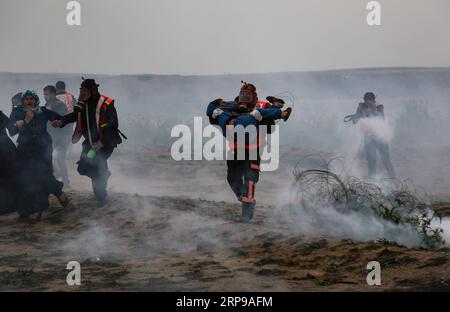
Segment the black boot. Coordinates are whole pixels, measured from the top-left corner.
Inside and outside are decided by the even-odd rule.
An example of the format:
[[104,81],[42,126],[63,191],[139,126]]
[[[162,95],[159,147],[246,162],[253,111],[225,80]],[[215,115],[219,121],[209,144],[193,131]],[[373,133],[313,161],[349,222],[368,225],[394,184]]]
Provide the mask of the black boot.
[[107,197],[103,197],[101,198],[97,198],[97,207],[100,208],[101,208],[107,205],[108,204],[108,200]]
[[103,207],[108,204],[107,196],[108,198],[108,196],[106,188],[107,188],[107,182],[110,175],[108,171],[106,175],[105,175],[92,180],[93,191],[95,196],[97,200],[97,205],[99,208]]
[[292,112],[292,108],[290,107],[287,108],[287,109],[282,112],[284,113],[282,119],[286,122],[289,118]]
[[62,207],[66,208],[67,207],[69,203],[69,199],[65,193],[63,192],[58,196],[57,197],[57,198]]
[[284,100],[277,98],[273,96],[270,96],[266,97],[267,101],[276,107],[281,108],[283,107],[285,103]]

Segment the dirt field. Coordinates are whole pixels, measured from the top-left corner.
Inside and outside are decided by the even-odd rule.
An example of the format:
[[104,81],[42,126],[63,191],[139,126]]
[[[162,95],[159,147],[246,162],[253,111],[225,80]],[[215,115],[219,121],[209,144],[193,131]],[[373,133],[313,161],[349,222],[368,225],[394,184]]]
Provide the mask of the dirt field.
[[[223,163],[186,162],[182,163],[171,162],[165,155],[166,151],[130,155],[119,162],[117,158],[112,160],[113,175],[110,186],[110,205],[104,208],[96,208],[87,179],[79,177],[71,170],[72,185],[68,190],[72,203],[67,209],[63,209],[52,199],[52,207],[44,214],[42,223],[31,226],[16,223],[16,214],[0,216],[0,291],[193,291],[397,291],[450,290],[450,250],[429,251],[418,248],[413,249],[386,242],[369,241],[363,242],[319,236],[308,236],[292,230],[296,219],[274,217],[278,186],[290,182],[282,173],[289,174],[289,168],[281,168],[279,172],[263,174],[258,190],[258,205],[253,224],[239,224],[240,208],[225,184]],[[380,261],[382,269],[382,286],[369,287],[366,282],[367,262]],[[69,261],[78,261],[81,265],[82,285],[70,287],[66,285],[66,266]],[[435,208],[450,216],[450,205],[442,203]]]

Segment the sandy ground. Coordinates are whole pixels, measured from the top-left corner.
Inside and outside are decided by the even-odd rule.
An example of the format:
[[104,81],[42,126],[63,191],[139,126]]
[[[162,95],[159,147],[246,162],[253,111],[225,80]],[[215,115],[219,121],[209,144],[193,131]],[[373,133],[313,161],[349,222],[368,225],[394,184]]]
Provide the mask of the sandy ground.
[[[450,291],[450,250],[446,248],[436,251],[408,248],[387,242],[362,242],[318,236],[307,236],[291,230],[294,220],[274,218],[274,207],[283,186],[290,183],[290,166],[283,167],[276,173],[265,173],[258,185],[258,206],[254,221],[250,224],[239,223],[240,207],[235,201],[224,180],[225,167],[223,163],[187,162],[178,163],[167,159],[167,151],[135,154],[113,158],[111,164],[113,175],[110,185],[110,204],[104,208],[97,208],[90,190],[89,180],[79,177],[71,170],[71,186],[67,189],[71,200],[70,206],[63,210],[53,198],[50,209],[44,213],[42,222],[32,226],[17,224],[15,214],[0,216],[0,291],[209,291],[384,291],[388,290],[405,291],[439,290]],[[367,264],[370,260],[380,262],[382,269],[382,286],[367,286]],[[77,261],[81,264],[82,286],[67,286],[66,281],[68,261]],[[435,208],[450,215],[449,204],[442,203]]]

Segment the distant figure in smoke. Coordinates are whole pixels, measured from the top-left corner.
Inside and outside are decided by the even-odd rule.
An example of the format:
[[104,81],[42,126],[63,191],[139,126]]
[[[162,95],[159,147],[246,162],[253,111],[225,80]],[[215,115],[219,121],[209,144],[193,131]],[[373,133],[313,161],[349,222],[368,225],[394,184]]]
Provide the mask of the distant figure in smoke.
[[[376,174],[376,154],[378,149],[382,161],[390,178],[395,178],[395,173],[390,157],[389,146],[387,142],[383,142],[380,138],[376,136],[373,129],[363,129],[364,135],[364,142],[365,152],[368,164],[368,172],[369,178],[374,178]],[[359,104],[356,112],[353,116],[353,123],[356,124],[362,119],[369,118],[377,118],[384,121],[384,106],[381,104],[376,102],[375,94],[371,92],[367,92],[364,96],[364,102]]]
[[45,108],[39,106],[39,98],[35,92],[31,90],[25,90],[22,96],[22,103],[14,108],[10,117],[9,131],[12,136],[18,134],[18,173],[18,182],[20,187],[15,191],[20,193],[18,203],[19,221],[33,223],[40,220],[42,212],[49,206],[48,197],[50,194],[54,194],[63,206],[67,206],[68,202],[66,195],[62,192],[63,183],[57,180],[53,175],[52,154],[52,140],[47,130],[47,122],[52,121],[60,120],[62,116]]
[[[49,132],[52,138],[53,142],[53,146],[56,153],[56,158],[54,163],[55,171],[55,175],[57,178],[61,178],[65,185],[69,184],[68,171],[66,163],[67,148],[70,143],[70,137],[71,133],[69,128],[65,129],[61,129],[49,128]],[[47,109],[57,113],[62,116],[68,114],[68,110],[66,104],[58,99],[56,95],[56,88],[50,85],[43,88],[44,96],[46,101],[45,106]]]
[[77,143],[83,135],[85,140],[82,144],[82,151],[80,159],[77,164],[80,175],[88,176],[92,181],[93,191],[97,200],[98,207],[104,207],[107,203],[107,184],[110,174],[108,167],[107,160],[111,155],[113,151],[122,140],[119,134],[117,113],[115,108],[113,99],[100,94],[98,90],[98,85],[94,79],[83,79],[77,104],[75,103],[73,112],[65,116],[63,120],[58,126],[63,127],[70,123],[76,122],[76,127],[72,139],[73,144]]
[[17,211],[17,190],[18,190],[16,178],[16,174],[18,169],[17,162],[17,151],[15,145],[7,135],[6,130],[9,124],[9,118],[0,110],[0,214],[3,214]]
[[[242,211],[241,222],[248,222],[253,218],[255,203],[255,186],[259,179],[260,165],[260,157],[259,153],[261,146],[260,125],[268,125],[273,124],[275,120],[282,119],[287,121],[291,113],[291,108],[281,111],[284,104],[283,100],[272,97],[267,98],[273,104],[265,103],[258,103],[258,99],[256,91],[256,87],[252,84],[245,83],[242,87],[239,95],[234,101],[226,102],[221,99],[217,99],[209,104],[207,110],[207,115],[211,123],[221,127],[223,135],[226,137],[226,130],[229,125],[235,127],[240,125],[245,128],[254,126],[257,131],[255,140],[250,139],[246,139],[245,146],[238,146],[238,141],[229,142],[230,146],[234,151],[234,159],[227,160],[227,180],[231,188],[239,200],[242,204]],[[239,154],[237,149],[244,149],[244,159],[238,159]],[[256,154],[256,159],[251,156]],[[251,150],[257,151],[251,154]]]

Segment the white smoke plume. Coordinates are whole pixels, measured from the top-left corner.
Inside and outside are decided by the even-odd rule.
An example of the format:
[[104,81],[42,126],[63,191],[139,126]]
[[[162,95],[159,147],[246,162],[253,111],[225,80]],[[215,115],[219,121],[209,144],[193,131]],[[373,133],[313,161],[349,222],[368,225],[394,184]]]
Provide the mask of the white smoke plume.
[[393,127],[389,123],[384,120],[380,118],[364,118],[359,120],[358,127],[363,134],[367,134],[372,135],[378,140],[384,143],[390,143],[394,135]]

